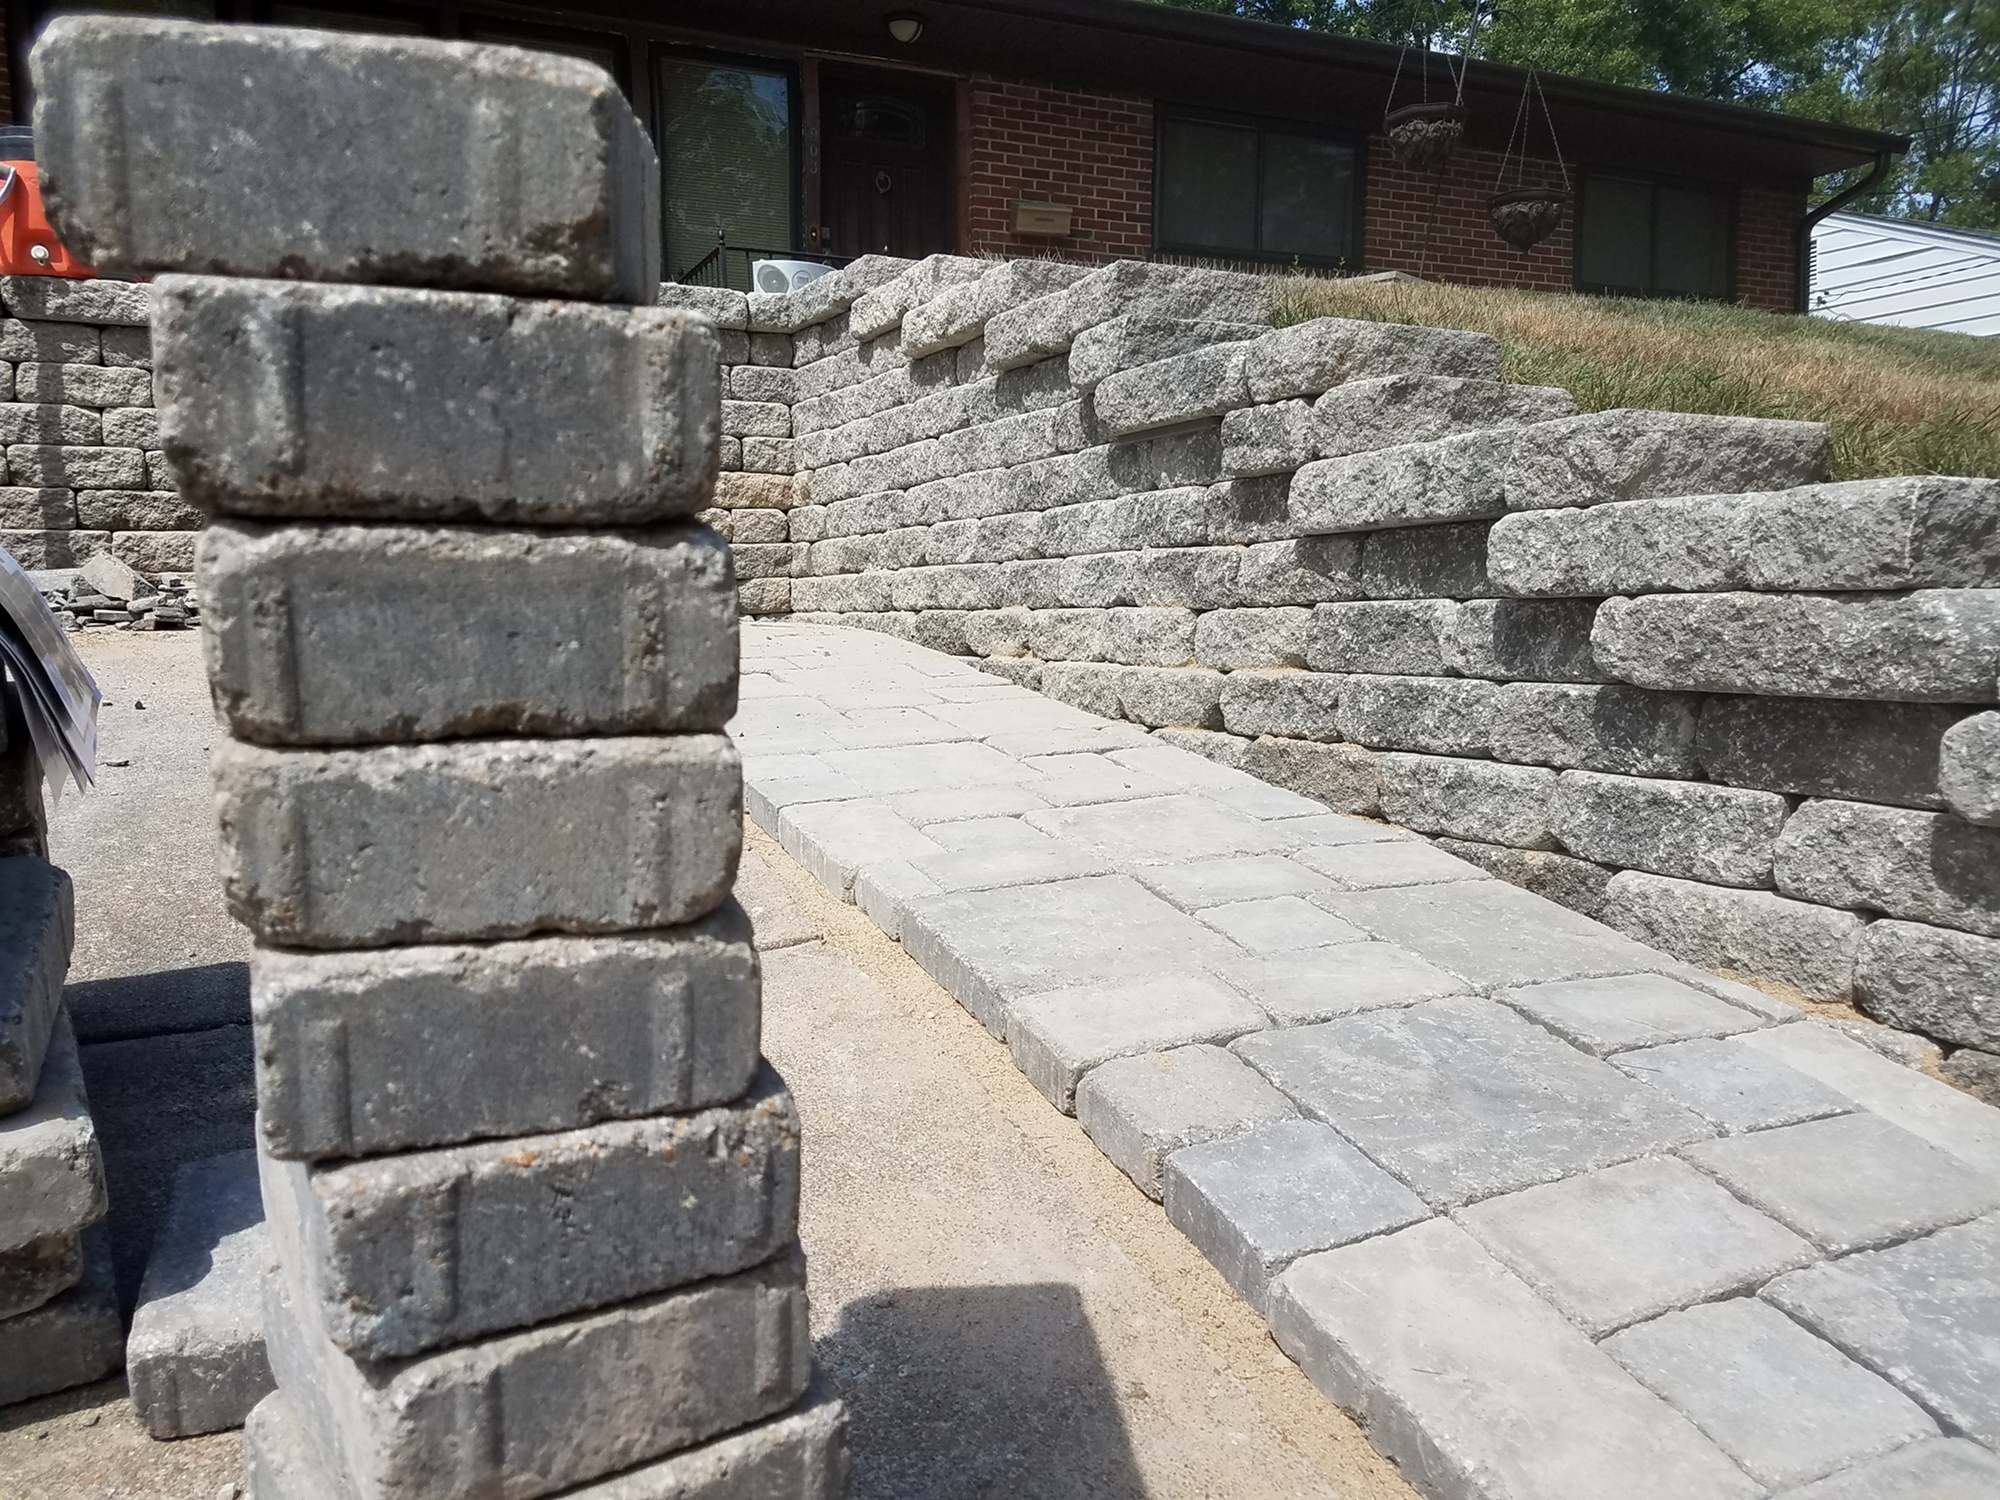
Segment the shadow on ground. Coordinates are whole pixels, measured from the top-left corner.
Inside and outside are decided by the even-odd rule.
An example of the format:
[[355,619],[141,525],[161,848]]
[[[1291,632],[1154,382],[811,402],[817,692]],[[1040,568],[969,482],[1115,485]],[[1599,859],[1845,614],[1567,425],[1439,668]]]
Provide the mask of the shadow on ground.
[[1137,1500],[1146,1495],[1111,1381],[1076,1288],[1059,1282],[1015,1285],[907,1288],[878,1293],[846,1308],[837,1327],[819,1342],[818,1353],[851,1407],[856,1493],[877,1500],[1068,1500],[1072,1497]]
[[168,1205],[177,1169],[187,1162],[254,1145],[255,1084],[247,964],[221,963],[69,985],[65,992],[79,1033],[81,1062],[106,1171],[110,1229],[121,1308],[129,1319],[157,1226]]

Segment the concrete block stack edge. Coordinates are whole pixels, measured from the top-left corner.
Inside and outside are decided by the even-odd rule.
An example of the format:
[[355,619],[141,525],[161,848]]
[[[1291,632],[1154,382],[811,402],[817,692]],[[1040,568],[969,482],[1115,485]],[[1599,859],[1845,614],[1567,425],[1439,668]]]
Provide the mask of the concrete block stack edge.
[[[1272,328],[1271,279],[1163,265],[1047,266],[934,256],[915,264],[858,263],[787,299],[665,285],[662,305],[709,307],[725,325],[723,382],[736,407],[711,523],[732,540],[745,614],[869,627],[976,660],[1011,680],[1138,725],[1347,812],[1398,819],[1488,868],[1696,962],[1820,1000],[1846,1001],[1944,1047],[1946,1072],[2000,1103],[2000,906],[2000,783],[1994,665],[2000,654],[2000,483],[1922,476],[1829,483],[1830,434],[1816,424],[1632,410],[1578,413],[1569,392],[1503,382],[1497,344],[1471,332],[1326,318]],[[1846,816],[1852,855],[1806,835],[1816,800],[1939,817]],[[1776,858],[1789,817],[1806,817],[1787,861]]]
[[231,1247],[208,1276],[264,1334],[250,1375],[218,1369],[218,1345],[176,1335],[193,1310],[143,1307],[145,1368],[133,1386],[157,1432],[252,1421],[245,1472],[254,1500],[552,1494],[672,1469],[693,1496],[735,1494],[738,1464],[790,1477],[801,1500],[845,1494],[844,1415],[811,1384],[804,1263],[797,1246],[798,1128],[788,1089],[759,1057],[760,977],[747,922],[730,895],[741,842],[742,769],[722,727],[736,706],[736,581],[723,540],[692,516],[712,498],[724,423],[718,330],[706,311],[657,308],[657,163],[615,83],[593,65],[501,47],[109,18],[52,22],[33,51],[44,180],[60,232],[110,270],[152,274],[160,440],[184,491],[217,518],[200,543],[209,680],[230,737],[215,762],[226,895],[258,943],[251,965],[261,1127],[257,1158],[182,1191],[262,1196],[268,1275]]

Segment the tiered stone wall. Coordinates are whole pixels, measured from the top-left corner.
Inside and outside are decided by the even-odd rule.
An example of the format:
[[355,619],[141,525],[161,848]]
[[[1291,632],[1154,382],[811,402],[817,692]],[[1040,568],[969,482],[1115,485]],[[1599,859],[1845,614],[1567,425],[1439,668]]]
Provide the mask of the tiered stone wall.
[[5,443],[6,486],[0,489],[0,543],[26,568],[71,567],[110,552],[145,575],[190,571],[201,512],[183,500],[166,465],[153,402],[149,288],[129,281],[0,276],[0,443]]
[[[1575,417],[1567,392],[1498,384],[1497,349],[1478,335],[1326,320],[1265,333],[1257,279],[1129,262],[1099,270],[935,259],[910,268],[874,260],[793,299],[747,299],[733,313],[769,365],[792,338],[788,379],[731,370],[732,392],[790,393],[792,479],[747,475],[723,495],[751,610],[885,630],[955,654],[1351,812],[1381,816],[1431,835],[1453,852],[1697,962],[1823,1001],[1846,1001],[1958,1050],[1945,1065],[1972,1082],[2000,1067],[2000,837],[1967,820],[1978,798],[1939,790],[1944,737],[1995,700],[2000,564],[1989,526],[2000,488],[1981,480],[1824,485],[1828,435],[1815,425],[1625,412]],[[1654,499],[1726,492],[1731,501]]]

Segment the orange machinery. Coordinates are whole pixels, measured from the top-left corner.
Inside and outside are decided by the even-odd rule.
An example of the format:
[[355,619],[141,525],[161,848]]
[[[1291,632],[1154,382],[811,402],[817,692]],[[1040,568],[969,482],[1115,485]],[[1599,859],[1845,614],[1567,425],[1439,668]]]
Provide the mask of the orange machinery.
[[91,277],[94,273],[67,252],[48,223],[41,202],[31,128],[20,126],[0,127],[0,275],[50,275],[77,278]]

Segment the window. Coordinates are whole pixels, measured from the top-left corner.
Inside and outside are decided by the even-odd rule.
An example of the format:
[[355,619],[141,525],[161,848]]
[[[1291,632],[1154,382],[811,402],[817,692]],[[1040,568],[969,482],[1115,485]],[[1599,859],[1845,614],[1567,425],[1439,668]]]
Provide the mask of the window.
[[1167,116],[1160,123],[1156,242],[1161,250],[1195,254],[1332,264],[1355,259],[1356,154],[1351,144],[1330,137],[1258,124]]
[[678,280],[724,242],[759,250],[784,252],[794,244],[793,112],[790,80],[784,72],[666,55],[659,61],[657,78],[667,275]]
[[1578,217],[1576,279],[1579,290],[1639,296],[1727,299],[1730,295],[1731,203],[1727,190],[1593,173],[1586,177]]

